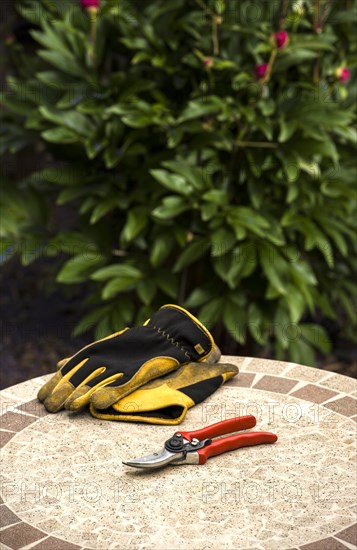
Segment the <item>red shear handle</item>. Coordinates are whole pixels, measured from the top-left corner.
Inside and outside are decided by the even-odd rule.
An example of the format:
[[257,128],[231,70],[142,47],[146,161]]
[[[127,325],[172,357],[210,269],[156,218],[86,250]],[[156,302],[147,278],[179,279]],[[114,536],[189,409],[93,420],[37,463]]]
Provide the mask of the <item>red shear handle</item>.
[[188,432],[180,432],[184,438],[191,442],[194,437],[200,440],[207,438],[212,438],[237,431],[253,428],[256,424],[256,418],[250,414],[245,416],[237,417],[220,422],[214,424],[203,428],[199,430]]
[[213,441],[212,443],[198,450],[199,458],[199,465],[205,464],[208,458],[242,447],[268,443],[274,443],[278,438],[275,434],[267,432],[252,432],[244,434],[231,436]]

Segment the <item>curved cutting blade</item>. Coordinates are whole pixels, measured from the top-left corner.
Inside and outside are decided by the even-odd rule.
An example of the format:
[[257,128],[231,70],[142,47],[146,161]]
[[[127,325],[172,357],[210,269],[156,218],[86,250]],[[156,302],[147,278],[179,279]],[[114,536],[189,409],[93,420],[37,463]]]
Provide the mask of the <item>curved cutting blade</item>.
[[158,468],[162,467],[172,462],[182,460],[184,457],[184,453],[173,453],[168,451],[164,448],[159,452],[139,458],[121,462],[128,466],[139,468],[145,468],[149,469]]

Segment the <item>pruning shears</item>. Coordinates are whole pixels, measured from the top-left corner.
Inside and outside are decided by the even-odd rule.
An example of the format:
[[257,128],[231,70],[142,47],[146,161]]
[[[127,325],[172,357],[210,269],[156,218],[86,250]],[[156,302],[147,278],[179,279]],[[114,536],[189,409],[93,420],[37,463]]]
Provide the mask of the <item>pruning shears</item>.
[[183,431],[177,432],[169,439],[165,443],[163,449],[158,452],[138,458],[122,462],[128,466],[150,469],[160,468],[169,464],[176,465],[192,464],[199,465],[205,464],[208,458],[243,447],[276,442],[278,438],[275,434],[268,432],[248,432],[241,434],[230,435],[227,437],[219,437],[233,432],[250,429],[256,425],[256,418],[251,415],[247,415],[222,421],[195,431]]

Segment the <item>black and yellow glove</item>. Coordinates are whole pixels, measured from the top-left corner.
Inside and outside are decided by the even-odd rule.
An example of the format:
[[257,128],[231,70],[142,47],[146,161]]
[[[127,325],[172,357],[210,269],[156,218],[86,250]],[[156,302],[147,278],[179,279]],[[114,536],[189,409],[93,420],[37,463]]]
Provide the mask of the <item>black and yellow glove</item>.
[[94,417],[106,420],[127,421],[174,425],[181,423],[187,413],[188,409],[201,402],[213,393],[226,381],[238,374],[238,367],[230,364],[190,363],[182,366],[174,372],[153,380],[117,402],[105,410],[98,410],[91,402],[90,411]]
[[59,363],[59,370],[39,391],[38,398],[50,412],[56,412],[64,407],[70,410],[78,410],[92,401],[95,408],[104,409],[153,379],[175,370],[182,364],[192,361],[219,361],[220,352],[208,330],[193,316],[181,307],[173,305],[164,305],[143,326],[123,330],[86,346],[71,357]]

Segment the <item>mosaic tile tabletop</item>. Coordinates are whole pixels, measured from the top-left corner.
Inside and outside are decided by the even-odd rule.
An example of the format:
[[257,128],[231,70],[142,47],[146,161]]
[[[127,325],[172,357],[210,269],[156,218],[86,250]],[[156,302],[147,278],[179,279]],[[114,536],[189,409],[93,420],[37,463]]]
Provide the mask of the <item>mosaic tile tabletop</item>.
[[151,472],[135,470],[122,465],[122,461],[158,450],[175,431],[174,427],[101,421],[93,418],[86,411],[75,416],[65,411],[48,415],[36,398],[37,390],[49,377],[37,378],[1,391],[1,512],[0,539],[2,549],[77,550],[229,550],[340,550],[357,548],[356,504],[357,486],[356,447],[357,381],[337,374],[293,364],[252,358],[224,357],[223,361],[236,363],[241,373],[217,391],[210,399],[190,410],[180,429],[192,430],[235,416],[254,414],[258,420],[255,430],[271,431],[279,435],[278,443],[238,449],[210,459],[202,466],[169,467]]

